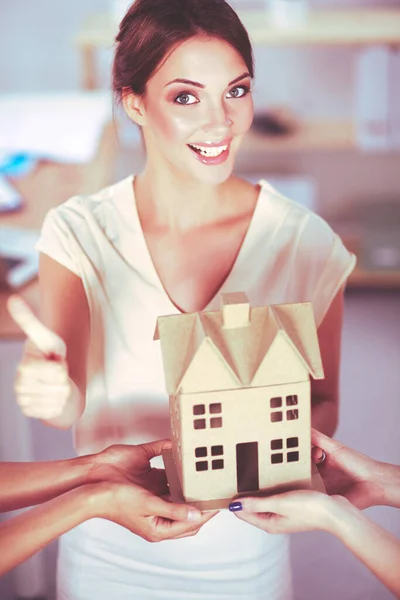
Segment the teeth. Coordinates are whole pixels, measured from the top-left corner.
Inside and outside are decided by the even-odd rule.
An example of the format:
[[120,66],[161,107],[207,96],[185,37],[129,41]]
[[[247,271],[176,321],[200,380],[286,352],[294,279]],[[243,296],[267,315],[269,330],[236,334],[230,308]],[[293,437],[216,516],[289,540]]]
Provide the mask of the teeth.
[[197,146],[194,144],[189,144],[194,150],[203,156],[208,157],[217,157],[227,150],[228,146],[228,145],[217,147],[209,147],[209,148]]

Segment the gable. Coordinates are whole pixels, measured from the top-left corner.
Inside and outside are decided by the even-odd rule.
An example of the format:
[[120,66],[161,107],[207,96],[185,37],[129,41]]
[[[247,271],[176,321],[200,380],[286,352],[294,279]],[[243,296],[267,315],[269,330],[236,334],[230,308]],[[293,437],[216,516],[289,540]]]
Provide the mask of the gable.
[[215,345],[207,336],[200,345],[183,375],[179,385],[180,392],[185,393],[189,393],[204,392],[238,388],[242,387],[241,383],[233,371],[227,363]]
[[281,329],[285,332],[307,367],[310,373],[314,379],[320,379],[324,378],[324,373],[318,338],[317,330],[312,305],[311,303],[299,303],[297,304],[275,305],[270,308]]
[[193,333],[195,328],[196,315],[171,315],[173,316],[158,317],[156,330],[154,336],[155,340],[160,340],[164,367],[164,374],[167,391],[169,395],[175,394],[181,380],[191,361],[193,349],[192,344]]
[[252,381],[252,386],[258,387],[304,381],[309,379],[309,370],[284,331],[279,331],[276,335],[260,364]]

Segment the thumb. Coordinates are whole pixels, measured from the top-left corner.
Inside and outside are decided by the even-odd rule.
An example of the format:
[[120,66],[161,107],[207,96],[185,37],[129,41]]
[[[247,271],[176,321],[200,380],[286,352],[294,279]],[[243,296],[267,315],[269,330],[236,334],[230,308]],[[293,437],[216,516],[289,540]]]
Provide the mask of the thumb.
[[168,502],[158,497],[154,496],[149,500],[146,509],[154,516],[162,517],[174,521],[187,521],[195,523],[201,521],[202,513],[196,508],[182,504]]
[[343,444],[327,436],[313,428],[312,427],[311,436],[311,441],[312,445],[321,449],[325,451],[327,455],[333,453],[345,447]]
[[140,446],[144,451],[148,460],[150,460],[155,457],[161,455],[162,451],[166,450],[171,448],[171,442],[168,440],[162,440],[158,441],[155,441],[141,444]]
[[240,498],[240,503],[242,507],[243,511],[247,512],[260,513],[275,513],[279,514],[282,509],[282,500],[280,495],[274,495],[276,496],[260,497],[250,497]]
[[34,314],[29,306],[20,296],[12,295],[7,302],[7,307],[10,314],[13,319],[19,326],[29,339],[41,352],[47,356],[55,355],[64,359],[66,356],[66,344],[59,336],[43,325],[40,321]]

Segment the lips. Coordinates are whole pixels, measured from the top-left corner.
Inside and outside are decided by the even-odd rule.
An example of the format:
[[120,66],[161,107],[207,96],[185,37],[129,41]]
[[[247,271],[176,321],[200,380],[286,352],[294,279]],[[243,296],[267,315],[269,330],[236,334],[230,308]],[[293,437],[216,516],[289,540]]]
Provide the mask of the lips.
[[208,145],[206,146],[194,144],[188,144],[190,148],[198,154],[204,157],[209,158],[214,158],[219,156],[229,148],[229,144],[222,144],[210,146]]
[[207,143],[192,143],[187,145],[190,149],[203,164],[220,164],[226,160],[229,154],[231,139],[228,140],[223,140],[219,142]]

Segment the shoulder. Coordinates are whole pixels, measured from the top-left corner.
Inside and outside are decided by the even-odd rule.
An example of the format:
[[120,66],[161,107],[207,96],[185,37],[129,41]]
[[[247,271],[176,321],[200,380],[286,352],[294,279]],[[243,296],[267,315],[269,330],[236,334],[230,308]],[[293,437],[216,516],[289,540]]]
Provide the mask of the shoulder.
[[110,222],[113,214],[118,214],[121,204],[121,199],[124,199],[129,192],[132,176],[131,176],[92,194],[77,195],[70,198],[60,205],[52,209],[48,214],[49,220],[53,220],[63,224],[72,229],[81,226],[85,223],[90,224],[95,224],[103,228],[106,222]]
[[286,234],[290,234],[295,237],[298,243],[302,242],[306,246],[310,243],[314,245],[331,245],[337,236],[328,223],[322,217],[298,202],[283,195],[266,180],[259,181],[260,192],[269,213],[281,219],[281,227],[285,229]]

